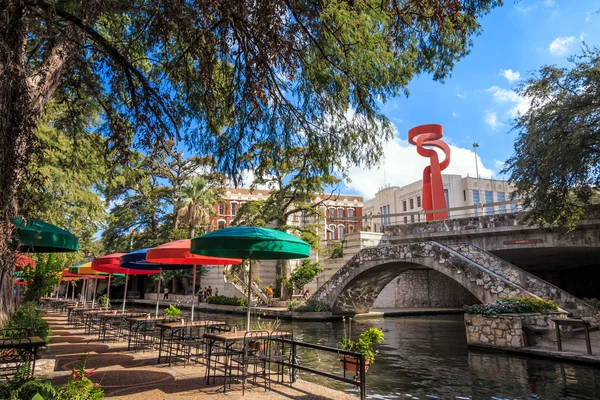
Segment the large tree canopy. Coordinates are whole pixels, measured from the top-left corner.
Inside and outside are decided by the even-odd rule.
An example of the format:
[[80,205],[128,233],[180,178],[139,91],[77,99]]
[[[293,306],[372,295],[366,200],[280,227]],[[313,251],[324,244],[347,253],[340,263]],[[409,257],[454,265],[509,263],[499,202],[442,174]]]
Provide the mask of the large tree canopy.
[[5,213],[0,225],[0,259],[3,273],[15,263],[10,241],[12,226],[9,221],[18,211],[18,198],[35,140],[34,132],[50,98],[66,98],[74,109],[100,108],[101,131],[108,139],[108,148],[126,157],[131,143],[151,148],[160,147],[168,137],[183,138],[199,153],[215,155],[221,169],[235,177],[245,168],[269,157],[268,152],[254,152],[257,143],[277,149],[289,146],[304,146],[322,165],[321,169],[377,162],[381,137],[391,136],[390,124],[377,107],[379,102],[407,91],[406,86],[414,75],[427,72],[440,81],[449,74],[456,61],[468,53],[472,35],[479,31],[478,19],[502,0],[270,0],[208,0],[202,1],[140,0],[0,0],[0,209]]
[[584,48],[581,54],[569,59],[574,64],[571,69],[552,66],[545,66],[519,87],[519,94],[531,100],[531,106],[528,111],[516,118],[514,128],[519,135],[514,147],[516,152],[508,161],[504,172],[508,172],[520,195],[524,196],[526,206],[530,208],[528,217],[534,222],[568,225],[582,217],[582,207],[598,199],[600,187],[600,48]]

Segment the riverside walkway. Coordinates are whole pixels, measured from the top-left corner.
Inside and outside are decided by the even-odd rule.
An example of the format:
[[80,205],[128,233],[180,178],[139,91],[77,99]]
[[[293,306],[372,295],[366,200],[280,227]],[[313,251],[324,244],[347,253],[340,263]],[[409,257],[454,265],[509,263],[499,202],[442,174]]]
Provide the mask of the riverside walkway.
[[226,394],[222,394],[222,385],[206,386],[204,367],[200,365],[176,366],[170,367],[166,364],[156,364],[157,352],[153,351],[137,352],[127,351],[127,342],[120,341],[103,343],[97,341],[97,335],[86,335],[82,329],[73,329],[67,323],[65,314],[48,313],[45,318],[50,324],[52,329],[52,340],[47,349],[42,352],[41,369],[35,375],[45,375],[55,384],[64,384],[72,368],[78,365],[82,354],[87,353],[88,359],[86,369],[97,369],[89,379],[101,384],[107,398],[152,400],[167,399],[259,399],[263,400],[270,399],[356,399],[347,394],[299,379],[294,385],[273,383],[270,391],[265,391],[264,386],[256,384],[246,386],[245,396],[242,396],[241,384],[235,385]]

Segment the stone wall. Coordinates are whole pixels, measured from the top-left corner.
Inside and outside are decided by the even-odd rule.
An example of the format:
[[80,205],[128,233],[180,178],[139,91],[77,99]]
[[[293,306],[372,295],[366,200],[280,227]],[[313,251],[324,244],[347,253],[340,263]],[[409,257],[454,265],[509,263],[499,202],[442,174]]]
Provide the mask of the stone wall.
[[553,318],[565,317],[565,314],[552,313],[547,315],[537,314],[502,314],[489,317],[481,315],[464,314],[467,339],[468,344],[473,345],[478,345],[493,346],[507,348],[520,348],[532,345],[540,339],[556,341],[554,323],[550,320]]
[[600,314],[597,309],[567,292],[552,284],[541,279],[506,261],[501,259],[490,253],[472,244],[447,245],[446,246],[480,265],[501,276],[511,282],[523,288],[541,298],[555,302],[561,308],[567,311],[577,317],[581,317],[596,326],[600,324]]
[[455,281],[436,271],[429,269],[412,269],[401,274],[386,286],[382,291],[375,302],[372,308],[392,308],[415,307],[461,307],[479,302],[477,298]]

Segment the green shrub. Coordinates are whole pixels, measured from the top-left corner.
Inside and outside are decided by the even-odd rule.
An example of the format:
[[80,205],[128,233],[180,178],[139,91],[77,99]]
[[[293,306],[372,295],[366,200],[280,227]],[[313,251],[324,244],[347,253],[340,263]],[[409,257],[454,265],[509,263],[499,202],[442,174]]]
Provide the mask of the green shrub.
[[473,305],[465,308],[465,312],[469,314],[480,314],[490,316],[501,314],[539,313],[544,314],[558,311],[558,307],[553,301],[533,298],[506,298],[493,303]]
[[297,300],[293,300],[288,304],[288,309],[295,312],[327,312],[331,311],[331,307],[326,303],[317,300],[309,299],[306,301]]
[[61,387],[55,386],[46,379],[30,377],[28,372],[29,366],[25,364],[19,368],[13,379],[7,381],[0,386],[0,398],[14,400],[99,400],[104,399],[104,394],[100,385],[91,381],[88,377],[93,374],[95,370],[86,370],[87,355],[83,354],[81,358],[81,362],[78,367],[73,368],[69,376],[67,384]]
[[[3,329],[27,330],[31,336],[38,336],[48,343],[51,335],[51,329],[49,325],[42,317],[41,312],[36,309],[34,303],[25,303],[16,311],[10,320],[8,320]],[[13,336],[17,336],[20,334],[16,331]]]
[[180,317],[181,315],[181,310],[171,304],[171,305],[164,310],[164,316],[173,318]]
[[248,301],[244,298],[231,297],[222,295],[217,296],[211,296],[206,299],[206,303],[211,304],[221,305],[242,306],[246,306]]

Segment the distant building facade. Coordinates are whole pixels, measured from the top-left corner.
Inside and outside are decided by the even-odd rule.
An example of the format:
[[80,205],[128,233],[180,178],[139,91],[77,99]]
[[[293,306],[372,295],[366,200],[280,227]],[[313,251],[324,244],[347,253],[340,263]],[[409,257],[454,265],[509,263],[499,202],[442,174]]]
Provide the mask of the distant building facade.
[[[362,220],[354,218],[363,216],[363,198],[359,196],[342,194],[321,194],[315,196],[315,202],[327,218],[322,221],[316,221],[314,217],[310,217],[303,213],[294,214],[287,223],[291,225],[300,225],[317,224],[322,227],[319,232],[323,240],[343,240],[345,234],[356,231],[361,229]],[[222,197],[222,201],[215,205],[215,216],[211,221],[211,229],[221,229],[231,226],[242,205],[248,202],[266,200],[270,194],[269,190],[241,188],[226,188]]]
[[[451,211],[449,217],[454,218],[470,216],[499,214],[516,211],[516,205],[512,204],[488,206],[483,209],[475,207],[475,205],[502,202],[511,200],[515,190],[514,186],[503,180],[465,177],[458,175],[443,174],[442,178],[447,207],[453,208],[473,206],[473,209]],[[383,230],[383,226],[420,222],[425,222],[422,205],[422,179],[402,187],[394,186],[387,186],[379,190],[374,198],[365,202],[363,212],[372,231],[379,232]],[[408,215],[393,216],[391,215],[406,213]]]

